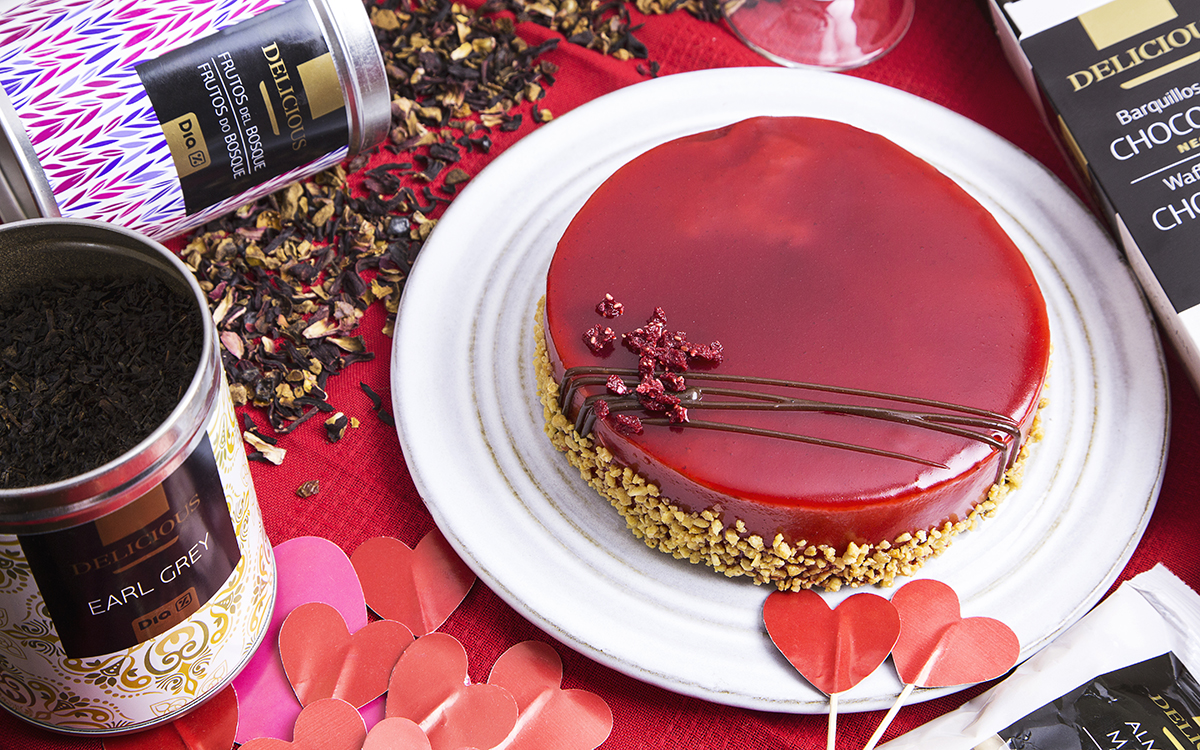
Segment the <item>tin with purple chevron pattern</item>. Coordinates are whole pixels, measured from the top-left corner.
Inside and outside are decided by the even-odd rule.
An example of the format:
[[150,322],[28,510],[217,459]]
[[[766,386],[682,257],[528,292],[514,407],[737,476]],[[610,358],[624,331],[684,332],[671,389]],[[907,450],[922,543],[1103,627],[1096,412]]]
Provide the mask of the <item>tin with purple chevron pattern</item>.
[[379,143],[390,126],[390,95],[377,41],[361,0],[9,0],[0,16],[0,222],[41,216],[102,220],[160,239],[177,235]]

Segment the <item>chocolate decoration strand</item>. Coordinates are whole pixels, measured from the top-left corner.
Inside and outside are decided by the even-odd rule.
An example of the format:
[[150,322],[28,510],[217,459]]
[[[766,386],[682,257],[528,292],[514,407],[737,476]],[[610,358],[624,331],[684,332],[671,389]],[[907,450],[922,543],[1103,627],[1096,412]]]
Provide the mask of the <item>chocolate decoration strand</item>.
[[[707,372],[689,371],[685,376],[690,379],[777,386],[904,402],[923,406],[941,408],[1014,423],[1010,418],[992,411],[936,400],[847,387],[826,385],[807,382],[750,376],[722,375]],[[606,376],[614,374],[622,377],[638,378],[637,370],[625,368],[576,367],[565,371],[562,383],[578,379],[560,397],[560,408],[564,408],[575,388],[581,385],[604,384]]]
[[[1000,482],[1016,456],[1015,447],[1019,441],[1019,427],[1014,420],[994,412],[936,400],[858,389],[768,378],[691,372],[686,377],[697,380],[719,381],[808,390],[938,408],[960,413],[951,414],[793,398],[776,394],[720,387],[703,390],[694,386],[678,393],[687,409],[762,411],[803,411],[847,415],[908,425],[978,441],[1000,453],[996,481]],[[673,422],[667,418],[647,417],[640,420],[643,425],[689,427],[784,439],[909,461],[939,468],[947,468],[944,464],[915,456],[854,444],[762,428],[691,419],[685,423]],[[567,371],[560,385],[560,407],[564,413],[578,388],[592,385],[605,385],[609,376],[616,375],[629,385],[636,387],[638,372],[629,369],[576,367]],[[575,429],[583,437],[590,433],[595,421],[594,404],[603,399],[611,411],[628,412],[644,408],[635,395],[612,397],[598,394],[586,397],[576,417]],[[704,394],[746,399],[742,401],[702,401]],[[971,428],[1002,433],[1012,439],[1008,443],[996,437],[976,432]]]

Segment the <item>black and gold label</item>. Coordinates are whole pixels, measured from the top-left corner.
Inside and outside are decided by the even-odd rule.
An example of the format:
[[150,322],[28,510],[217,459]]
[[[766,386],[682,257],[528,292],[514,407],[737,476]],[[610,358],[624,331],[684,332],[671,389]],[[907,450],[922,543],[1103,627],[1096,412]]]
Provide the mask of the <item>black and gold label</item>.
[[1178,313],[1200,304],[1200,19],[1200,0],[1116,0],[1020,41],[1047,100],[1056,112],[1062,137],[1109,214],[1119,214]]
[[223,586],[242,557],[211,446],[206,435],[187,460],[160,484],[123,507],[91,523],[59,531],[17,537],[68,658],[92,657],[123,650],[154,637],[186,620]]
[[348,146],[349,124],[343,89],[329,48],[311,6],[304,0],[292,0],[136,67],[156,114],[181,182],[187,213],[192,214]]

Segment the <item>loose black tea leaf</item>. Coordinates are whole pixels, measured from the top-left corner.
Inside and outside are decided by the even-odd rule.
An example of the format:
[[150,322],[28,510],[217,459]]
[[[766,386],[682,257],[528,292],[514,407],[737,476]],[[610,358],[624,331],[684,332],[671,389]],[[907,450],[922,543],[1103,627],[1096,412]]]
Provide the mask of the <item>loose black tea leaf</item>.
[[0,300],[0,488],[32,487],[78,476],[119,457],[145,439],[168,418],[194,377],[202,350],[205,323],[192,298],[176,293],[154,277],[99,280],[61,281],[35,288],[16,289]]

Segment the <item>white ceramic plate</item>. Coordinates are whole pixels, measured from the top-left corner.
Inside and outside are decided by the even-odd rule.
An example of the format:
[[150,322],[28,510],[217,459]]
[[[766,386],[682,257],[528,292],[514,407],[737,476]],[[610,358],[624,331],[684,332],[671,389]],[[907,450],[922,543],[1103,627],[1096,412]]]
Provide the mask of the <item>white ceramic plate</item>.
[[[604,664],[669,689],[720,703],[784,712],[827,712],[827,701],[776,653],[761,623],[760,607],[770,590],[730,579],[650,549],[626,531],[624,521],[584,483],[544,436],[531,365],[535,311],[550,258],[567,223],[595,187],[627,160],[663,141],[756,115],[807,115],[839,120],[885,135],[950,175],[989,209],[1027,255],[1047,299],[1054,348],[1044,440],[1028,463],[1024,485],[1006,501],[998,515],[963,537],[921,574],[950,584],[960,596],[964,616],[995,616],[1015,629],[1027,658],[1085,613],[1103,595],[1132,553],[1153,510],[1166,458],[1168,396],[1165,369],[1150,315],[1111,240],[1068,190],[1028,156],[986,129],[927,101],[860,79],[810,71],[756,68],[703,71],[648,81],[599,98],[529,135],[495,160],[456,198],[428,241],[405,289],[392,351],[393,399],[399,434],[409,470],[441,530],[487,585],[550,635]],[[889,662],[838,700],[841,712],[886,708],[902,688]],[[931,697],[944,691],[918,691],[913,700]],[[832,605],[851,592],[828,595]]]

